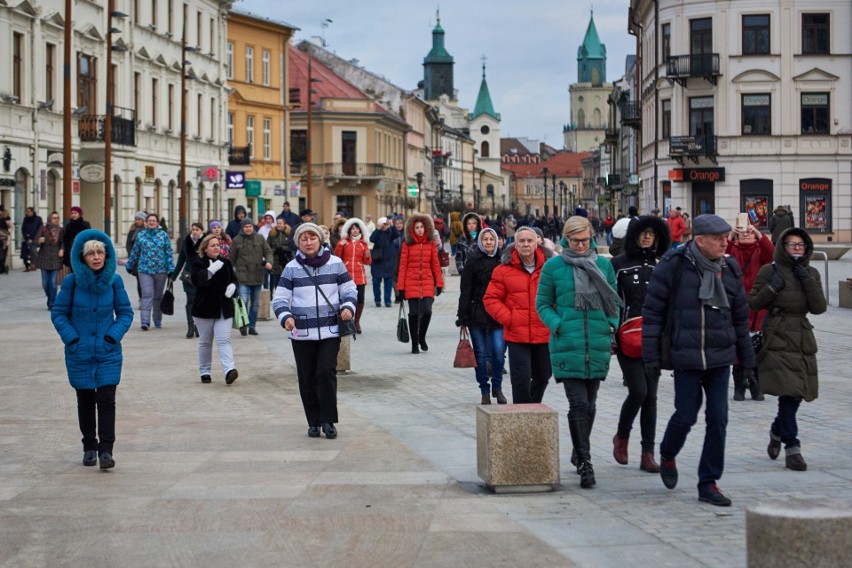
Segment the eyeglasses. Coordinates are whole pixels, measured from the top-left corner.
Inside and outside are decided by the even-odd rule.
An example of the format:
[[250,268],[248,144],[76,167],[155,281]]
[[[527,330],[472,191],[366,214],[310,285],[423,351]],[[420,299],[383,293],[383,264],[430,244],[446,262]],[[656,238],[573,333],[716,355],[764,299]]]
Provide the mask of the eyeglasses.
[[641,236],[646,237],[653,237],[655,236],[655,232],[653,229],[649,229],[644,231],[641,233]]
[[579,239],[569,238],[568,241],[570,245],[579,246],[579,245],[583,245],[587,246],[591,243],[591,238]]
[[805,249],[807,245],[803,242],[795,242],[789,241],[783,243],[785,247],[793,249]]

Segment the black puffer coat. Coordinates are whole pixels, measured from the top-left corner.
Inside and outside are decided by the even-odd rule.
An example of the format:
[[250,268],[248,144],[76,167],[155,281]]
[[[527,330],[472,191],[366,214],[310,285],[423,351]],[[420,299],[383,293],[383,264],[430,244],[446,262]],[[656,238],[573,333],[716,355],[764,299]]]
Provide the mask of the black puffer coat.
[[227,259],[218,258],[223,262],[223,266],[211,277],[207,269],[214,260],[210,259],[206,254],[202,257],[196,256],[192,264],[192,282],[196,289],[195,298],[192,309],[192,316],[209,319],[218,319],[222,316],[226,319],[234,317],[233,297],[237,297],[238,289],[232,298],[225,298],[226,287],[232,283],[238,286],[238,280],[231,262]]
[[[477,238],[483,227],[482,219],[477,213],[469,212],[463,216],[462,220],[463,234],[464,236],[457,241],[456,247],[455,262],[457,270],[460,275],[463,273],[468,257],[474,250],[477,250]],[[476,236],[470,233],[467,227],[467,223],[469,219],[476,219]]]
[[494,256],[489,256],[483,253],[478,248],[468,256],[467,263],[461,277],[459,304],[457,314],[457,325],[485,329],[490,331],[502,328],[500,324],[489,315],[483,304],[483,298],[490,282],[493,270],[500,264],[500,252],[499,248]]
[[[827,306],[822,289],[819,272],[808,264],[814,249],[810,234],[799,228],[790,228],[779,235],[779,246],[775,248],[774,263],[761,267],[749,298],[749,305],[754,310],[767,309],[762,325],[764,336],[763,346],[757,357],[761,389],[769,395],[800,397],[809,402],[818,397],[817,345],[812,326],[807,317],[807,313],[820,314],[826,312]],[[791,235],[798,235],[807,244],[802,259],[795,260],[786,252],[782,242]],[[811,277],[802,283],[794,274],[793,267],[797,263],[805,266]],[[779,294],[769,284],[777,272],[784,279],[785,285]]]
[[[671,243],[670,234],[666,223],[661,219],[654,216],[641,216],[630,222],[622,244],[624,252],[613,258],[612,263],[613,267],[616,272],[617,290],[623,306],[621,323],[627,319],[640,316],[645,299],[646,290],[657,262],[669,250]],[[653,229],[657,236],[652,247],[646,249],[640,248],[638,241],[641,235],[646,229]]]
[[[642,311],[643,321],[642,353],[645,363],[658,363],[660,359],[660,340],[665,324],[669,303],[674,302],[672,337],[672,361],[675,369],[707,369],[731,365],[738,363],[746,368],[755,368],[755,356],[748,328],[748,306],[742,282],[741,271],[735,260],[727,256],[722,258],[722,279],[731,309],[723,310],[704,304],[698,297],[702,277],[696,265],[690,242],[665,254],[653,272],[646,294]],[[680,271],[680,282],[675,290],[675,274]]]

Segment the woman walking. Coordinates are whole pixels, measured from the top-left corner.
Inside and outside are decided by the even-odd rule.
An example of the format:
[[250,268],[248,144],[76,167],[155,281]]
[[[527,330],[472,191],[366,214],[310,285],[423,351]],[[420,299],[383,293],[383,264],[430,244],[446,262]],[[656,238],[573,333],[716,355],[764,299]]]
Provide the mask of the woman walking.
[[443,277],[438,258],[438,251],[434,234],[434,228],[431,217],[424,214],[414,213],[406,220],[398,274],[397,295],[400,300],[409,300],[409,327],[413,354],[428,350],[426,335],[431,319],[433,300],[442,293],[444,285]]
[[359,218],[351,218],[344,223],[341,232],[341,237],[334,249],[334,255],[342,259],[357,288],[357,299],[355,317],[355,327],[358,334],[362,333],[360,322],[364,308],[365,290],[367,279],[365,265],[372,264],[371,252],[365,237],[366,231],[365,225]]
[[81,207],[77,206],[73,206],[70,210],[70,219],[63,229],[63,246],[62,250],[63,260],[63,264],[66,268],[68,272],[73,271],[73,265],[70,258],[65,255],[70,253],[77,235],[82,232],[91,228],[90,222],[83,220],[83,211]]
[[301,398],[308,425],[308,437],[320,437],[320,428],[329,440],[338,437],[334,424],[338,422],[336,366],[340,343],[338,318],[347,322],[354,317],[357,294],[356,288],[342,261],[323,246],[324,235],[320,227],[313,223],[301,223],[294,232],[294,241],[298,247],[295,258],[285,267],[271,304],[278,322],[288,331],[295,357]]
[[749,307],[753,310],[768,310],[762,324],[763,346],[757,354],[757,363],[763,392],[778,397],[778,411],[770,430],[770,440],[767,450],[769,457],[776,460],[784,443],[787,468],[796,471],[806,471],[807,465],[802,455],[796,416],[802,400],[810,402],[818,397],[817,346],[812,326],[806,314],[820,314],[826,312],[827,304],[822,289],[819,272],[808,265],[814,249],[810,235],[802,228],[789,228],[780,235],[774,254],[775,264],[762,266],[749,296]]
[[234,316],[233,298],[236,292],[238,283],[235,271],[229,260],[221,258],[220,254],[222,238],[215,235],[207,235],[200,242],[191,260],[191,283],[195,290],[194,294],[191,314],[199,335],[199,346],[198,350],[199,370],[202,383],[211,383],[212,351],[212,344],[215,339],[226,384],[231,385],[238,377],[238,372],[234,365],[231,337],[232,320]]
[[204,235],[204,229],[202,223],[192,223],[190,232],[183,240],[174,270],[169,275],[169,279],[173,282],[180,278],[186,297],[186,304],[185,309],[187,324],[186,338],[198,337],[198,333],[193,320],[192,311],[195,294],[195,288],[191,280],[191,266],[197,255],[198,247]]
[[47,224],[41,228],[36,240],[38,247],[35,264],[41,270],[42,286],[47,298],[47,309],[52,309],[57,293],[57,277],[63,265],[62,261],[63,231],[60,225],[59,213],[55,211],[49,215]]
[[148,331],[152,319],[156,329],[161,327],[162,315],[160,304],[168,276],[174,269],[173,254],[170,240],[166,232],[160,227],[158,215],[150,212],[146,218],[146,230],[138,235],[126,265],[128,273],[137,274],[142,289],[141,306],[141,331]]
[[65,346],[65,362],[70,384],[76,390],[78,421],[82,436],[84,466],[95,466],[99,461],[101,470],[115,467],[113,452],[115,437],[115,400],[116,388],[120,381],[123,360],[121,342],[132,323],[133,311],[121,278],[115,274],[117,264],[115,250],[110,238],[103,232],[90,229],[79,233],[67,255],[73,266],[73,273],[66,277],[51,314],[51,319]]
[[285,222],[284,218],[278,217],[275,222],[275,227],[270,230],[267,241],[272,251],[273,257],[273,267],[271,272],[270,287],[273,296],[282,272],[287,263],[292,259],[292,254],[291,227]]
[[579,470],[581,488],[591,488],[596,484],[590,453],[590,438],[596,410],[596,399],[600,384],[607,376],[611,358],[611,339],[618,322],[618,300],[615,273],[609,260],[598,255],[595,247],[591,247],[592,227],[587,218],[574,216],[564,224],[561,255],[548,261],[543,268],[536,301],[536,308],[542,321],[550,331],[550,356],[556,382],[563,384],[569,403],[568,422],[576,457],[571,460]]
[[[491,279],[492,273],[500,263],[500,253],[497,234],[493,229],[487,228],[482,230],[477,239],[477,250],[468,255],[466,266],[461,278],[459,303],[456,324],[469,331],[475,353],[477,365],[475,375],[481,391],[481,404],[491,404],[491,394],[499,404],[507,404],[507,400],[502,391],[502,380],[505,357],[505,345],[502,326],[488,314],[482,301]],[[492,377],[490,388],[487,366],[491,363]]]
[[231,249],[233,242],[230,236],[224,231],[221,223],[216,220],[211,220],[208,225],[208,233],[217,236],[220,240],[220,257],[223,259],[229,259]]
[[[641,329],[641,313],[647,287],[654,269],[661,256],[671,247],[668,227],[664,221],[654,216],[641,216],[630,220],[622,243],[623,253],[612,259],[612,266],[616,273],[617,289],[622,306],[620,326],[632,320]],[[641,446],[640,469],[652,473],[659,473],[659,466],[654,459],[656,429],[658,377],[645,375],[641,353],[641,333],[637,333],[640,344],[639,353],[625,354],[625,346],[618,340],[616,355],[628,390],[628,394],[621,408],[616,434],[613,439],[613,456],[618,464],[628,464],[628,440],[636,417],[640,412]]]

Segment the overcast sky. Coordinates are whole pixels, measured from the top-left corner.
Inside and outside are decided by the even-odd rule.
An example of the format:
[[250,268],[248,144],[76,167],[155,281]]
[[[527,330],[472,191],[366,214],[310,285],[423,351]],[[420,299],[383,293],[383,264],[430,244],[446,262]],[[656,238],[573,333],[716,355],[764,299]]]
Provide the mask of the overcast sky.
[[[627,15],[629,0],[597,0],[593,3],[581,0],[456,0],[440,3],[441,24],[445,31],[445,46],[454,59],[454,82],[461,106],[473,111],[481,79],[482,55],[487,57],[487,79],[495,111],[502,114],[501,136],[536,138],[560,149],[563,145],[562,128],[569,120],[569,86],[577,77],[577,49],[583,40],[592,7],[598,33],[607,50],[607,80],[612,81],[623,76],[626,55],[635,52],[635,38],[627,33]],[[409,0],[319,0],[285,1],[278,0],[243,0],[235,3],[236,8],[285,22],[299,28],[294,43],[323,34],[328,48],[344,59],[358,59],[360,65],[404,89],[414,89],[423,76],[423,60],[430,50],[438,3]],[[327,19],[333,20],[323,29],[321,23]]]

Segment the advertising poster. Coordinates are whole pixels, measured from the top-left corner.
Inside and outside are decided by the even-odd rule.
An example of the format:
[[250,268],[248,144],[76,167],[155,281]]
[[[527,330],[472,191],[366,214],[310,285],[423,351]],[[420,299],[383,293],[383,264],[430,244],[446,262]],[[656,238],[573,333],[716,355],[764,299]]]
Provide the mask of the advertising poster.
[[761,230],[768,230],[769,213],[771,209],[770,202],[770,196],[766,195],[748,195],[744,197],[744,207],[743,211],[749,214],[749,217],[754,225]]
[[805,215],[805,219],[804,228],[808,230],[823,231],[827,230],[827,204],[825,196],[814,196],[804,195]]
[[831,210],[832,180],[827,178],[808,178],[799,180],[800,200],[801,213],[800,211],[801,227],[811,232],[831,232]]

